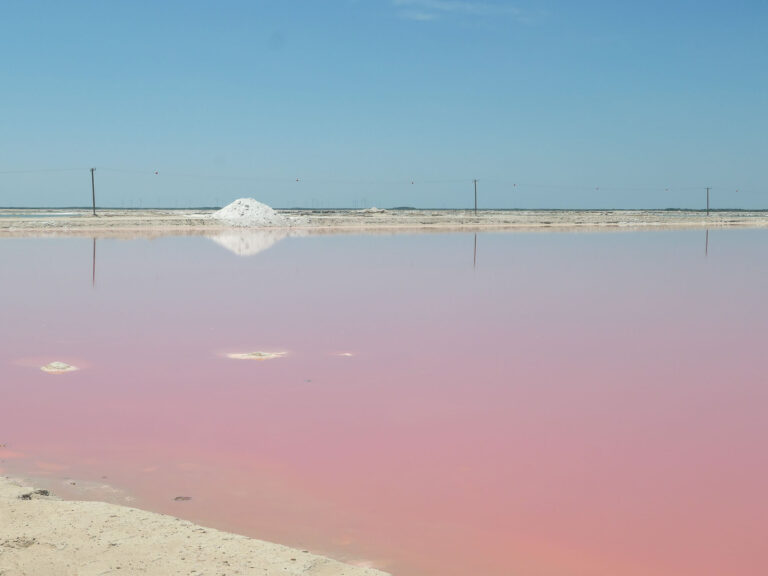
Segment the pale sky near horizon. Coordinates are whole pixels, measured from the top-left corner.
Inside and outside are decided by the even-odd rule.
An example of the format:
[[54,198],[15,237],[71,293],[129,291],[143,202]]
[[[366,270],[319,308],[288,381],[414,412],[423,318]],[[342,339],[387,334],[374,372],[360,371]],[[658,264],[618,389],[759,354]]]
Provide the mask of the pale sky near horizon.
[[632,208],[703,207],[706,186],[712,186],[712,207],[768,208],[768,4],[757,1],[682,1],[610,2],[550,0],[413,0],[70,2],[8,0],[0,5],[0,206],[69,206],[90,204],[90,167],[95,166],[98,204],[116,206],[211,206],[248,195],[273,206],[366,206],[471,207],[474,177],[478,179],[481,208]]

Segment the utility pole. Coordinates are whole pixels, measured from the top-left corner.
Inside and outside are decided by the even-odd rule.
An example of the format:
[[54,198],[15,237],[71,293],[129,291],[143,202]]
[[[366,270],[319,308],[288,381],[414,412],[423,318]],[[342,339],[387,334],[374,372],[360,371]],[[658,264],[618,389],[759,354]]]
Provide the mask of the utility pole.
[[95,168],[90,168],[92,184],[92,205],[93,215],[96,216],[95,201],[95,178],[94,176]]
[[474,212],[476,216],[477,214],[477,184],[478,180],[474,178]]
[[706,204],[707,216],[709,216],[710,208],[710,187],[706,187]]

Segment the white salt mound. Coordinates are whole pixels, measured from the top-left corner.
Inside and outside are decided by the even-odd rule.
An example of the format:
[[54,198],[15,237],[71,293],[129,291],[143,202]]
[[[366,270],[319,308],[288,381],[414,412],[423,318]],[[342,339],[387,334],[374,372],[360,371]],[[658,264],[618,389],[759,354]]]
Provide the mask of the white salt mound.
[[242,198],[235,201],[223,208],[213,213],[212,217],[232,226],[240,226],[244,227],[255,226],[285,226],[289,225],[289,221],[284,217],[279,214],[271,207],[252,198]]
[[370,208],[369,208],[358,210],[358,212],[366,214],[367,213],[384,213],[388,211],[385,209],[380,209],[376,207],[372,207]]

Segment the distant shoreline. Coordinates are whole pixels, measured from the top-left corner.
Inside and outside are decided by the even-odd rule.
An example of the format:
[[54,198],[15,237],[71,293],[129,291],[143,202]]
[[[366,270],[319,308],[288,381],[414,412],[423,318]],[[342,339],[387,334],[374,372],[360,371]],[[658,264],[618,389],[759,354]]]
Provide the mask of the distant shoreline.
[[708,216],[705,211],[694,210],[480,210],[476,213],[472,210],[330,210],[281,210],[277,211],[296,223],[289,226],[275,227],[243,227],[229,226],[209,217],[215,209],[97,209],[97,216],[93,216],[90,209],[55,208],[11,209],[0,209],[0,237],[101,236],[154,237],[168,235],[204,235],[228,232],[247,235],[264,231],[287,231],[294,235],[365,233],[458,232],[503,231],[570,231],[752,228],[768,228],[768,211],[711,211]]
[[[675,212],[706,213],[706,208],[681,208],[677,207],[657,208],[508,208],[494,208],[484,207],[478,208],[478,212],[635,212]],[[224,206],[196,206],[182,207],[158,206],[136,207],[103,206],[97,207],[97,211],[111,212],[120,211],[138,212],[145,211],[199,211],[203,212],[220,210]],[[0,212],[13,211],[74,211],[91,213],[91,206],[0,206]],[[299,206],[291,207],[273,207],[276,211],[283,212],[360,212],[366,209],[342,207],[331,207],[315,208]],[[383,209],[388,212],[412,211],[419,212],[430,212],[434,211],[451,212],[474,212],[473,208],[450,208],[397,206]],[[734,208],[710,208],[709,212],[760,213],[768,213],[768,208],[760,209]]]

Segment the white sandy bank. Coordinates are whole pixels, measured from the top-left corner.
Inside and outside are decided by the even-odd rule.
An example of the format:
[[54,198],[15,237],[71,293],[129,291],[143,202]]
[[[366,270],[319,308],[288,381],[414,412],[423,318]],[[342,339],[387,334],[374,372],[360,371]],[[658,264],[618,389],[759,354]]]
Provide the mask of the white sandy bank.
[[173,517],[102,502],[63,501],[8,478],[0,477],[0,572],[3,576],[48,575],[66,576],[125,575],[233,575],[384,576],[383,572],[368,568],[347,565],[299,550],[199,526]]

